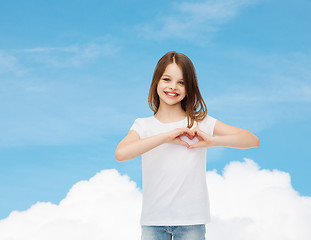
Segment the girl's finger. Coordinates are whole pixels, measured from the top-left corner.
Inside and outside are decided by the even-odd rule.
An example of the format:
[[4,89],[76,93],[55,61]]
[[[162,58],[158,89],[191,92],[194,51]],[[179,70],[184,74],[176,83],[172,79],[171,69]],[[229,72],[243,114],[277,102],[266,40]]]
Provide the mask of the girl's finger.
[[206,133],[201,130],[200,130],[198,127],[195,131],[196,134],[201,137],[205,136]]
[[192,134],[187,133],[187,136],[191,141],[194,137],[192,133],[190,133]]
[[192,135],[193,131],[192,133],[192,130],[191,130],[187,128],[186,127],[186,132],[190,135]]
[[193,136],[192,138],[193,134],[191,130],[187,128],[181,133],[182,134],[178,136],[182,136],[182,135],[186,136],[191,139],[193,138]]
[[198,129],[194,129],[194,135],[200,136],[201,138],[201,133]]
[[201,142],[197,142],[197,143],[190,145],[189,145],[188,149],[196,148],[203,147]]
[[195,136],[195,128],[191,130],[191,133],[194,139]]

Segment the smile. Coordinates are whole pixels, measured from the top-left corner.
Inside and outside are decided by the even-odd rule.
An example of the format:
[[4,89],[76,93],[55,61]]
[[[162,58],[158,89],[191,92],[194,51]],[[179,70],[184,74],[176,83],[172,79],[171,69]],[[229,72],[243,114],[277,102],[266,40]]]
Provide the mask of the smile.
[[172,97],[176,97],[180,94],[175,93],[167,92],[165,92],[166,95]]

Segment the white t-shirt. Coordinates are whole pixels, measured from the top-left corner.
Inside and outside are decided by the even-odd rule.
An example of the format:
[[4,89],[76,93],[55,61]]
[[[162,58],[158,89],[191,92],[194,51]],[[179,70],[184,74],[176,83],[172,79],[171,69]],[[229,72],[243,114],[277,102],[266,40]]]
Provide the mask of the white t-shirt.
[[[179,144],[169,143],[164,143],[147,152],[142,155],[142,169],[143,201],[140,222],[141,225],[167,226],[182,225],[207,224],[210,220],[209,201],[206,180],[206,154],[207,148],[201,148],[187,149],[187,147]],[[139,135],[141,139],[183,127],[187,127],[187,118],[180,121],[169,123],[162,123],[153,116],[145,118],[137,118],[134,122],[130,130],[135,130]],[[216,119],[207,115],[205,119],[198,123],[200,129],[212,136],[213,134]],[[196,121],[191,129],[198,125]]]

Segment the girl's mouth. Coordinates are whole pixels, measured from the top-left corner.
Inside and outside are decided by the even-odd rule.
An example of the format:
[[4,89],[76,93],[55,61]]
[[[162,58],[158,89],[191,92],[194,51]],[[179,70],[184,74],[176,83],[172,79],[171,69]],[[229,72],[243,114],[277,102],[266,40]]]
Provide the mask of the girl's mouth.
[[170,97],[177,97],[179,94],[171,92],[165,92],[166,95]]

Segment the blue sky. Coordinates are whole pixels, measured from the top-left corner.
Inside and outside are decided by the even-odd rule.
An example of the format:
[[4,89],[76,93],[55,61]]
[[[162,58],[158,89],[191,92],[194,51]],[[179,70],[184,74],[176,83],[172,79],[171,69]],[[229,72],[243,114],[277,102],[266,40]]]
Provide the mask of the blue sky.
[[218,147],[208,149],[207,170],[216,169],[220,172],[230,161],[243,161],[244,157],[251,158],[263,168],[289,172],[294,189],[304,196],[310,196],[310,144],[311,60],[311,30],[310,1],[225,0],[195,1],[60,1],[46,2],[13,0],[0,2],[0,106],[1,110],[0,127],[0,218],[5,218],[14,210],[25,210],[38,201],[58,203],[76,182],[92,177],[103,169],[116,169],[122,174],[127,174],[141,189],[141,157],[125,162],[116,162],[114,152],[118,143],[127,133],[136,118],[152,116],[152,111],[148,108],[147,97],[153,71],[158,59],[168,51],[174,50],[186,54],[196,66],[200,90],[208,107],[208,114],[225,123],[250,130],[261,139],[260,148],[243,150]]

